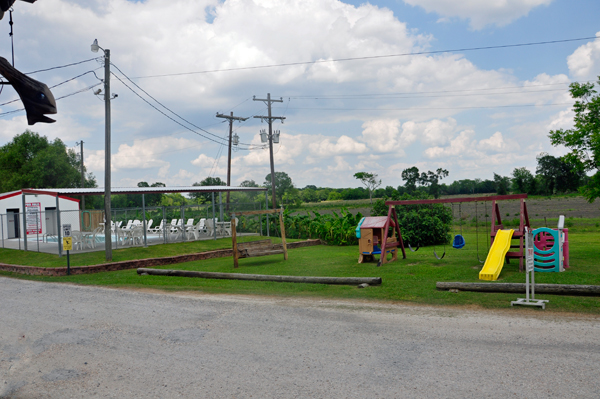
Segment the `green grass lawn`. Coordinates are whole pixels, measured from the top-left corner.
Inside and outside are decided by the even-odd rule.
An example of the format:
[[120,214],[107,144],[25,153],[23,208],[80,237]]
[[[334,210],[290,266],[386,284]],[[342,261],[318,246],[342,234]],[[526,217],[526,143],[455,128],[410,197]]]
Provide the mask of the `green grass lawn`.
[[[350,276],[383,277],[382,286],[363,289],[351,286],[330,286],[326,285],[244,281],[155,276],[138,276],[135,270],[60,277],[12,276],[31,280],[61,282],[117,287],[148,288],[172,291],[192,291],[215,293],[344,298],[440,305],[478,306],[486,308],[510,308],[510,301],[522,295],[511,294],[437,291],[435,285],[437,281],[477,282],[481,265],[478,261],[473,228],[464,227],[463,234],[467,243],[464,249],[458,250],[446,245],[444,259],[438,260],[433,257],[433,247],[424,247],[415,252],[407,251],[407,257],[376,268],[376,264],[357,264],[358,246],[337,247],[333,246],[318,246],[290,250],[288,262],[280,255],[256,258],[240,259],[240,269],[234,269],[231,257],[191,262],[168,266],[163,268],[219,272],[311,276]],[[536,273],[536,283],[547,283],[600,285],[600,231],[586,231],[570,235],[570,269],[562,273]],[[114,261],[121,260],[165,256],[230,247],[230,240],[223,240],[163,245],[114,251]],[[600,298],[539,295],[540,299],[550,299],[547,310],[600,314]],[[6,263],[46,266],[66,266],[66,259],[50,255],[10,250],[0,250],[0,258]],[[525,282],[525,273],[518,273],[518,263],[505,264],[498,282]],[[72,256],[73,265],[102,263],[104,258],[103,252]],[[479,257],[483,261],[487,254],[486,237],[479,234]],[[437,254],[444,252],[444,246],[436,246]]]

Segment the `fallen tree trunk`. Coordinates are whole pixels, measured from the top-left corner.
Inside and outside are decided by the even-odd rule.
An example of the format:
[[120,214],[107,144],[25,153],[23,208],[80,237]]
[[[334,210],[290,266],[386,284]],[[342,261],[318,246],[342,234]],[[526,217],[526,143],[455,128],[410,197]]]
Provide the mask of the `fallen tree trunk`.
[[326,277],[304,276],[291,276],[269,275],[229,273],[204,272],[194,271],[142,268],[138,268],[136,273],[141,274],[146,273],[150,275],[175,276],[182,277],[192,277],[212,279],[227,279],[238,280],[261,281],[286,282],[301,283],[323,284],[342,285],[357,285],[365,283],[371,285],[380,285],[382,281],[381,277]]
[[[437,282],[435,287],[439,290],[446,290],[455,289],[463,291],[488,292],[515,293],[525,294],[526,288],[525,283],[475,283],[453,282]],[[582,296],[600,296],[600,286],[596,285],[574,285],[552,284],[535,284],[535,293],[546,294]]]

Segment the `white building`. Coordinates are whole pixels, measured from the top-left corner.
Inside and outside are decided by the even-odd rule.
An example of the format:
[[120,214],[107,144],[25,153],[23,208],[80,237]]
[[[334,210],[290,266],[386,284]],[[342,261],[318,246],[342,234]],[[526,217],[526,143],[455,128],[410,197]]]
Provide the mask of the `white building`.
[[[0,236],[7,239],[24,237],[23,233],[25,229],[28,237],[50,235],[58,235],[59,219],[61,224],[70,223],[73,230],[80,230],[79,200],[60,195],[54,195],[42,192],[38,193],[24,192],[24,189],[11,192],[0,194]],[[60,220],[57,211],[60,210]],[[23,209],[25,203],[25,213]]]

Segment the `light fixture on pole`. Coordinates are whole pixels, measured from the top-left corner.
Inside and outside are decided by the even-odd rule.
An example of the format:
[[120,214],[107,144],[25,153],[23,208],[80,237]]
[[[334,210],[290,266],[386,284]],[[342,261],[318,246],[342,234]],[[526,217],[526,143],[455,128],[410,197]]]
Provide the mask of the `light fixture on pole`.
[[104,56],[104,89],[105,111],[105,196],[104,200],[105,204],[105,255],[107,261],[112,261],[111,212],[111,110],[110,103],[111,99],[117,96],[111,98],[110,91],[110,49],[104,49],[98,45],[97,39],[95,39],[91,46],[91,51],[95,53],[102,49]]

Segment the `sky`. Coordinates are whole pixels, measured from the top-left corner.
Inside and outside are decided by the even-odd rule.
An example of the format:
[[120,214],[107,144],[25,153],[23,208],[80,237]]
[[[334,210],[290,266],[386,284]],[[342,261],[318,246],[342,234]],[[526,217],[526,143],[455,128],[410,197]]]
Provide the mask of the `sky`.
[[[111,92],[119,96],[111,100],[112,186],[131,187],[141,181],[162,182],[169,186],[187,186],[211,176],[226,180],[229,124],[218,113],[249,119],[232,125],[241,143],[232,151],[231,184],[235,186],[248,179],[262,184],[270,171],[268,150],[260,141],[260,130],[269,128],[266,121],[255,117],[267,115],[266,96],[282,101],[273,103],[272,114],[286,119],[273,121],[273,129],[280,131],[280,143],[274,145],[275,170],[286,172],[298,189],[309,185],[338,188],[362,185],[352,176],[361,170],[379,175],[383,187],[404,185],[400,172],[415,165],[422,171],[444,168],[450,172],[444,183],[462,179],[493,179],[494,173],[509,177],[515,168],[525,167],[535,174],[536,158],[542,152],[561,157],[568,149],[550,146],[548,131],[572,126],[573,114],[568,84],[596,80],[600,74],[600,3],[596,0],[460,0],[374,0],[370,2],[327,0],[38,0],[34,5],[18,0],[13,6],[15,68],[50,86],[57,101],[56,123],[28,125],[16,92],[6,85],[0,94],[0,147],[28,128],[51,139],[59,138],[70,148],[79,150],[78,142],[84,141],[84,163],[102,188],[104,184],[105,112],[103,90],[103,53],[89,50],[94,39],[111,54]],[[0,22],[0,56],[12,60],[8,12]],[[513,46],[552,41],[556,43]]]

